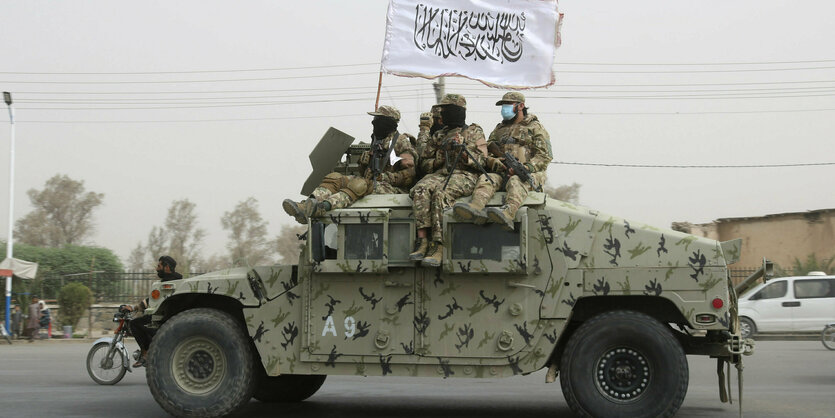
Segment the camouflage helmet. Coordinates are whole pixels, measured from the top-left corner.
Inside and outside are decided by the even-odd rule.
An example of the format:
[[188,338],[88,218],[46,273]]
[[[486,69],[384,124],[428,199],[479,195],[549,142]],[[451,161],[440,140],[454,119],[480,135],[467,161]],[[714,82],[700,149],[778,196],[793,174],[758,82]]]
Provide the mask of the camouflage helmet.
[[462,95],[456,94],[446,94],[441,100],[437,106],[451,105],[455,105],[466,109],[466,99]]
[[384,105],[378,107],[376,111],[372,112],[368,112],[369,115],[376,116],[383,116],[391,118],[398,122],[399,122],[401,116],[399,111],[393,106]]
[[498,106],[505,104],[523,103],[525,102],[525,98],[523,94],[519,92],[509,92],[504,94],[501,100],[495,103]]

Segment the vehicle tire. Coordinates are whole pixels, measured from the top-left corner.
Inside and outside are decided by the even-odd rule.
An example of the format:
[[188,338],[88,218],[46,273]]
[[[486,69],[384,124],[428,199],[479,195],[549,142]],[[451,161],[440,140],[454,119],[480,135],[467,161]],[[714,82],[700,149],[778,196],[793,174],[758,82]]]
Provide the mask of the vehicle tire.
[[748,338],[752,338],[756,333],[756,326],[752,320],[746,317],[739,317],[740,327],[740,334],[743,339]]
[[261,402],[270,403],[299,402],[304,400],[315,394],[325,381],[327,375],[291,375],[267,376],[264,374],[259,378],[254,392],[253,397]]
[[185,311],[173,317],[163,324],[152,340],[148,355],[146,373],[149,386],[154,399],[169,413],[176,416],[216,417],[230,414],[250,400],[254,387],[254,365],[250,339],[242,325],[228,313],[214,309],[199,308]]
[[561,359],[560,376],[563,394],[570,408],[579,416],[604,417],[622,416],[635,417],[672,417],[682,404],[687,391],[689,376],[688,365],[684,351],[669,329],[650,316],[632,311],[613,311],[598,315],[582,324],[570,338]]
[[121,381],[126,373],[124,354],[122,350],[114,348],[114,352],[111,358],[107,358],[110,344],[106,342],[101,342],[96,344],[89,350],[86,361],[86,365],[89,376],[97,383],[101,385],[113,385]]
[[826,326],[825,326],[822,332],[821,337],[822,342],[825,347],[830,350],[835,350],[835,325],[831,324]]

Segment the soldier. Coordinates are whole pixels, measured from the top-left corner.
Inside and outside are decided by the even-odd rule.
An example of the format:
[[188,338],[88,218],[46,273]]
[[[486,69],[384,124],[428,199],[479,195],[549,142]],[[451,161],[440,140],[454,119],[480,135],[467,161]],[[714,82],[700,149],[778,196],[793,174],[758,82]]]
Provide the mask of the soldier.
[[466,125],[466,100],[462,95],[448,94],[443,97],[439,105],[443,129],[435,132],[426,143],[421,154],[420,167],[427,175],[411,189],[417,232],[416,250],[410,254],[410,260],[422,261],[423,265],[435,267],[440,266],[443,255],[443,241],[442,218],[444,209],[449,208],[457,198],[471,193],[487,156],[485,137],[482,128],[475,124]]
[[400,112],[392,106],[381,106],[374,112],[367,112],[373,117],[372,149],[363,153],[358,160],[361,176],[345,175],[334,172],[327,174],[320,185],[314,190],[309,198],[301,202],[285,199],[282,206],[286,213],[295,218],[300,224],[307,224],[308,218],[322,216],[327,211],[346,207],[368,194],[405,194],[415,182],[415,164],[417,153],[412,144],[414,140],[411,135],[397,133],[397,126],[400,119]]
[[[482,223],[488,219],[499,224],[506,230],[513,230],[513,223],[516,213],[532,187],[530,183],[522,181],[516,173],[505,165],[504,154],[509,151],[530,173],[535,187],[540,187],[546,182],[546,170],[553,157],[549,135],[535,115],[529,114],[525,102],[524,95],[518,92],[508,92],[495,104],[501,107],[502,120],[489,136],[488,145],[491,154],[487,159],[487,169],[493,172],[489,174],[492,184],[486,175],[481,175],[474,190],[471,202],[456,204],[453,209],[454,215],[458,220],[472,220],[476,223]],[[485,205],[499,188],[502,177],[507,177],[504,188],[507,192],[504,204],[500,207],[484,210]]]
[[440,113],[441,107],[438,105],[432,105],[430,112],[425,112],[420,115],[419,132],[417,139],[416,148],[418,155],[422,155],[422,151],[428,141],[434,133],[443,128],[443,126],[440,122]]

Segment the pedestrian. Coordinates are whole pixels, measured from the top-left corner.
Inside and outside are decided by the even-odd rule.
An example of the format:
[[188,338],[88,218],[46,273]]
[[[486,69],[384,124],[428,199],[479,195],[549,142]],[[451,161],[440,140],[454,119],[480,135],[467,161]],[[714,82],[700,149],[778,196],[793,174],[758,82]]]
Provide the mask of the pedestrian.
[[22,313],[19,305],[15,305],[12,311],[11,316],[11,326],[10,335],[15,339],[20,339],[20,330],[22,317]]
[[33,296],[31,302],[31,303],[28,307],[28,316],[26,330],[29,336],[29,343],[33,342],[36,336],[39,331],[40,325],[40,306],[38,297]]
[[39,300],[40,310],[40,320],[39,320],[41,328],[46,328],[48,338],[51,338],[52,334],[52,324],[51,311],[47,306],[45,300]]

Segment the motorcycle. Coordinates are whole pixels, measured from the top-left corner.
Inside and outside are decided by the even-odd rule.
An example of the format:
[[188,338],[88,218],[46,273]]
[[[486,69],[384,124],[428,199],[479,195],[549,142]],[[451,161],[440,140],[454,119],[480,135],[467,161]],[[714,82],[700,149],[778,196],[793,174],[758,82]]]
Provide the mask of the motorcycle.
[[[97,383],[103,385],[112,385],[118,383],[127,372],[132,372],[129,356],[123,341],[129,330],[129,324],[132,319],[132,314],[130,310],[125,309],[125,305],[121,305],[112,320],[119,323],[113,337],[102,337],[94,342],[87,356],[86,365],[89,376]],[[132,356],[134,360],[138,360],[141,352],[137,349]]]
[[821,340],[823,344],[827,349],[831,350],[835,350],[835,322],[826,325],[823,330],[821,334]]

